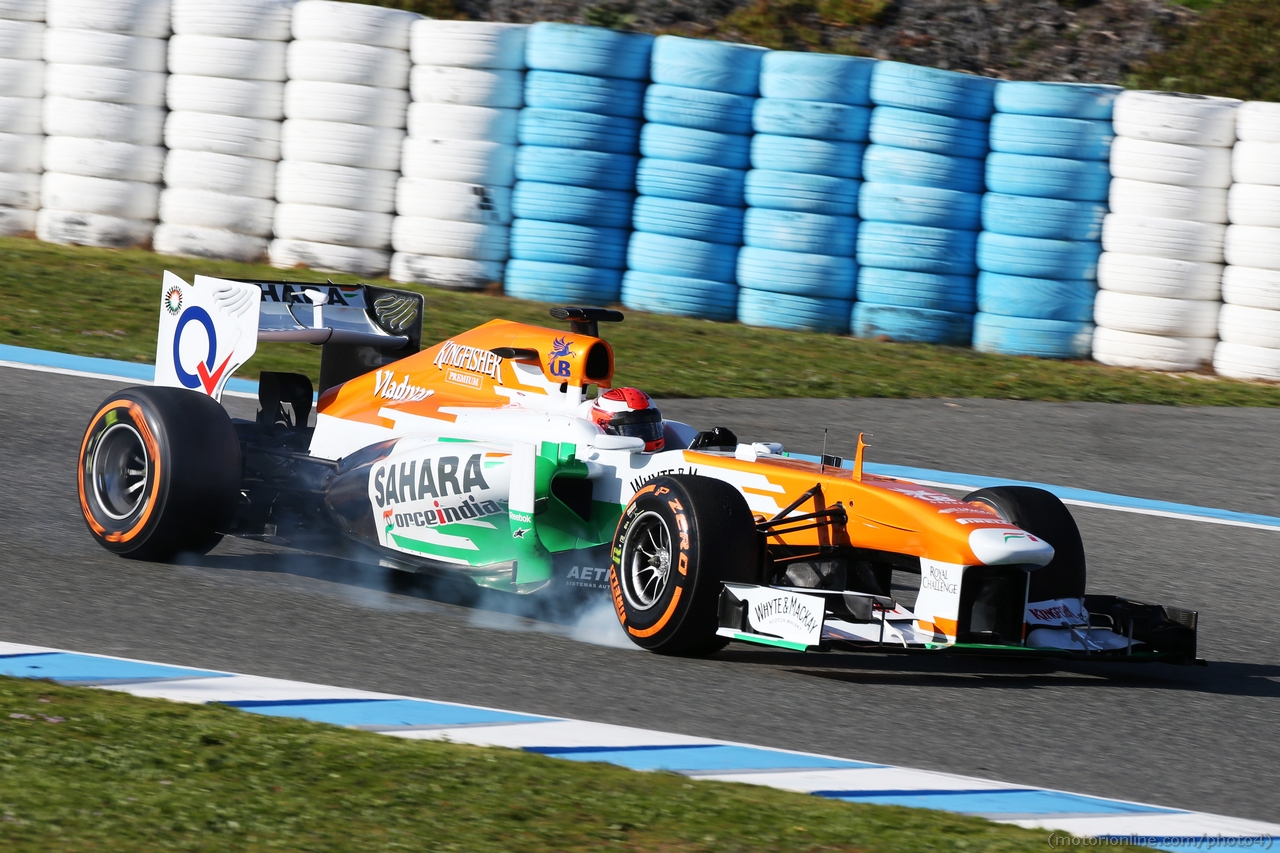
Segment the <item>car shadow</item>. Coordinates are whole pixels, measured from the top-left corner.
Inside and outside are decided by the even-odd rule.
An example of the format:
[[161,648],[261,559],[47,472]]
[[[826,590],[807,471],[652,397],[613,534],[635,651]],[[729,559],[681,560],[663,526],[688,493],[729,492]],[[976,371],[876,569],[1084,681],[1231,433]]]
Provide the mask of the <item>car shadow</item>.
[[[712,657],[716,661],[780,668],[799,675],[863,686],[899,686],[1028,690],[1049,687],[1072,687],[1177,690],[1207,694],[1280,699],[1280,665],[1214,660],[1207,666],[1182,666],[1159,663],[1135,663],[968,655],[948,652],[794,652],[757,648],[736,642]],[[242,541],[209,555],[182,554],[174,563],[199,570],[280,574],[333,584],[352,591],[382,593],[394,601],[448,606],[501,615],[501,619],[481,624],[502,629],[506,618],[544,624],[551,632],[577,622],[584,608],[606,600],[605,593],[521,596],[480,588],[466,579],[447,574],[415,574],[362,561],[356,552],[341,556],[313,554]]]
[[1029,660],[1012,657],[967,655],[947,652],[885,653],[872,651],[841,653],[797,653],[747,649],[736,645],[717,654],[715,659],[781,667],[795,674],[865,686],[888,685],[902,686],[1029,690],[1045,687],[1078,687],[1174,690],[1208,694],[1280,699],[1280,665],[1214,660],[1206,666],[1056,659],[1048,658]]

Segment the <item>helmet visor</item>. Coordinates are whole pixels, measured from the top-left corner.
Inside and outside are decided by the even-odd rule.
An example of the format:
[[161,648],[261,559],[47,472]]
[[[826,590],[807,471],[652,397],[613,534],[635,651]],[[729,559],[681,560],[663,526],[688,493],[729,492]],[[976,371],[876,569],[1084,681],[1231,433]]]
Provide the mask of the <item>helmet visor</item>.
[[650,408],[645,410],[617,413],[611,418],[609,424],[609,431],[619,435],[641,438],[645,443],[645,449],[649,451],[660,450],[663,445],[663,426],[660,413],[656,409]]

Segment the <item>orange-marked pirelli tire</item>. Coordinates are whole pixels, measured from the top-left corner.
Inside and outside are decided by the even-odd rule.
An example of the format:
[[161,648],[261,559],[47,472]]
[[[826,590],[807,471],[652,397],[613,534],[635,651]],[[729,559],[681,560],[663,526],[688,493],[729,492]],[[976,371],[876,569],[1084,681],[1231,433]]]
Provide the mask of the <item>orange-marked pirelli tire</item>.
[[639,489],[624,511],[613,541],[609,579],[611,593],[618,617],[629,638],[644,649],[667,654],[707,654],[724,646],[728,641],[716,635],[722,582],[753,582],[758,574],[758,548],[754,519],[742,495],[730,484],[697,475],[660,476]]
[[206,552],[217,543],[233,511],[242,475],[240,447],[230,417],[218,402],[195,391],[163,387],[132,387],[110,395],[91,419],[82,442],[77,473],[79,502],[86,522],[96,540],[106,549],[131,558],[162,560],[181,552]]

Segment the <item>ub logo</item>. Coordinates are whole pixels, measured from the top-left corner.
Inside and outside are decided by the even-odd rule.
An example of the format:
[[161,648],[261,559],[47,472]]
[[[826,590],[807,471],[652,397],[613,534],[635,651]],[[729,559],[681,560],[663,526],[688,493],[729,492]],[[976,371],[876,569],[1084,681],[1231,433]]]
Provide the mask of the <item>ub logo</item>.
[[550,370],[551,375],[565,379],[571,375],[571,366],[567,359],[576,357],[576,353],[572,352],[570,343],[561,337],[553,340],[553,346],[550,356]]

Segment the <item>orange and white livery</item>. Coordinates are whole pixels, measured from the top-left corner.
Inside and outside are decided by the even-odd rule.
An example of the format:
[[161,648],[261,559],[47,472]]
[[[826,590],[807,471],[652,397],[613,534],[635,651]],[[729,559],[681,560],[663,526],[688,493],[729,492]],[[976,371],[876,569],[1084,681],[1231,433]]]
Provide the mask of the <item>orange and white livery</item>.
[[[615,385],[614,353],[598,326],[623,319],[615,310],[569,307],[551,311],[569,330],[495,320],[426,347],[420,345],[421,296],[382,288],[199,279],[186,304],[230,304],[227,325],[259,314],[258,340],[306,340],[322,345],[321,389],[311,427],[309,380],[287,374],[262,374],[262,413],[255,424],[234,424],[243,471],[239,503],[217,534],[252,535],[323,550],[324,535],[358,544],[386,564],[413,571],[448,571],[485,586],[525,594],[607,593],[627,634],[640,646],[666,653],[703,654],[734,640],[798,649],[826,647],[1072,654],[1134,658],[1194,659],[1195,613],[1085,593],[1084,547],[1068,511],[1050,494],[1021,487],[986,489],[961,498],[905,481],[863,473],[861,438],[854,459],[793,457],[777,442],[740,442],[728,428],[702,429],[665,419],[643,390]],[[108,459],[82,450],[82,503],[96,537],[113,548],[101,519],[128,509]],[[159,348],[170,356],[184,393],[212,394],[226,383],[203,375],[244,360],[234,353],[188,353],[163,327]],[[119,441],[101,452],[163,462],[165,451],[117,431]],[[197,320],[209,340],[244,340],[205,310]],[[109,426],[99,424],[87,434],[86,447],[98,448]],[[246,286],[262,295],[255,312],[243,307]],[[94,504],[94,482],[107,498]]]

